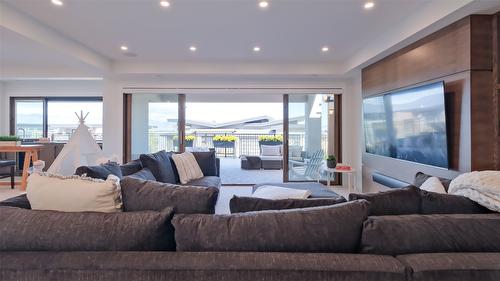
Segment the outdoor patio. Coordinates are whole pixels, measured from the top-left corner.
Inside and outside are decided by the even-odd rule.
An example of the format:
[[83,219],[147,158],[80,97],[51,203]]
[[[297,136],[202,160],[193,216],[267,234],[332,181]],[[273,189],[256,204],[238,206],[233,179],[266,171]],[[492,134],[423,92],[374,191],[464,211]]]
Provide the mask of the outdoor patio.
[[282,182],[283,179],[282,170],[245,170],[241,169],[240,158],[234,158],[220,157],[221,165],[221,178],[223,184],[252,184],[268,182]]

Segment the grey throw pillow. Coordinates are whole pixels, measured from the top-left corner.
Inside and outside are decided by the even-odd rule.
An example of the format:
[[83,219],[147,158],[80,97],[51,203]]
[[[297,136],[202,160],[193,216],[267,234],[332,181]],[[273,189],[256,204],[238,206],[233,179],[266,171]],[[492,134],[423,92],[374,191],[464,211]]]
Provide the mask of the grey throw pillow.
[[65,212],[38,210],[30,210],[0,206],[0,251],[146,251],[175,250],[175,245],[173,229],[170,221],[173,215],[173,208],[167,208],[161,211],[149,211],[129,213]]
[[230,201],[230,207],[231,213],[237,213],[257,211],[268,210],[279,210],[290,209],[303,208],[332,205],[340,203],[346,202],[346,199],[342,197],[334,198],[321,198],[299,199],[288,199],[276,200],[266,199],[251,197],[242,197],[234,196]]
[[362,223],[367,217],[369,203],[364,200],[360,200],[329,206],[276,211],[268,211],[244,213],[229,215],[176,215],[172,221],[175,229],[176,244],[179,251],[233,251],[238,252],[242,251],[259,252],[329,252],[348,253],[357,251],[362,228]]
[[186,213],[191,214],[195,213],[212,214],[215,212],[215,206],[218,195],[218,188],[208,188],[189,186],[184,186],[161,183],[154,181],[148,181],[130,177],[126,177],[120,182],[122,195],[123,208],[125,212],[148,210],[160,210],[167,207],[173,207],[176,213]]
[[452,215],[421,215],[389,216],[369,217],[364,223],[361,244],[361,252],[369,254],[394,255],[417,253],[462,252],[500,252],[500,214],[454,214]]
[[156,181],[156,180],[152,172],[147,168],[144,168],[139,171],[130,175],[126,176],[128,177],[145,180],[149,180]]
[[121,167],[115,162],[110,162],[106,163],[94,166],[81,166],[76,169],[75,174],[81,176],[85,175],[88,177],[106,180],[109,175],[114,175],[121,179],[123,177]]
[[358,194],[353,193],[349,194],[349,200],[355,200],[364,199],[370,202],[370,215],[374,216],[387,215],[419,214],[421,201],[420,194],[420,189],[414,186],[411,186],[403,188],[385,191],[376,193]]
[[494,212],[467,198],[463,196],[448,194],[443,194],[421,190],[420,189],[421,201],[421,214],[470,214],[489,213]]

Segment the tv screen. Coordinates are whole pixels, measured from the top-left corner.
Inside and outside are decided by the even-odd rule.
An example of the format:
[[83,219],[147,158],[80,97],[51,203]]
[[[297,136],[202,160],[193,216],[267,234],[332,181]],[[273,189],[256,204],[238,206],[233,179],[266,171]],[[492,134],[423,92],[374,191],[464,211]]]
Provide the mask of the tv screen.
[[379,96],[364,99],[363,108],[366,152],[379,155],[400,159],[444,168],[448,168],[448,158],[444,90],[444,81],[423,86],[407,89]]

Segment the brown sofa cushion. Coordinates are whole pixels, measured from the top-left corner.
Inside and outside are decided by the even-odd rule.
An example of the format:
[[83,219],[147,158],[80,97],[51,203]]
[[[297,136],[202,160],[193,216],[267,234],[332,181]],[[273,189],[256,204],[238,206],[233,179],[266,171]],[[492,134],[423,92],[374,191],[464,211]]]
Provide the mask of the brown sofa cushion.
[[176,213],[186,213],[191,214],[196,213],[211,214],[215,212],[215,206],[218,195],[218,188],[206,188],[190,186],[182,186],[138,179],[137,178],[125,177],[121,182],[121,187],[123,206],[125,212],[148,210],[161,210],[167,207],[173,207]]
[[355,252],[358,248],[362,222],[366,219],[369,203],[362,200],[329,206],[276,211],[268,211],[244,213],[229,215],[175,215],[173,221],[177,246],[178,251],[240,251],[273,252]]
[[396,258],[411,269],[411,280],[418,281],[427,281],[431,280],[442,281],[495,281],[500,280],[500,253],[430,253],[428,254],[414,254],[397,256]]
[[500,214],[451,214],[449,215],[422,215],[388,216],[370,217],[364,222],[361,243],[361,253],[394,255],[416,253],[455,252],[500,252]]
[[374,216],[389,215],[395,215],[416,214],[420,213],[420,199],[419,188],[412,186],[375,193],[359,194],[353,193],[349,194],[349,201],[353,200],[364,199],[370,202],[370,215]]
[[303,208],[332,205],[340,203],[346,202],[345,198],[342,197],[338,198],[331,198],[297,199],[289,199],[275,200],[251,197],[243,197],[233,196],[229,204],[231,213],[237,213],[257,211],[268,210],[279,210],[290,209]]
[[122,252],[0,252],[0,280],[49,281],[110,281],[114,280],[127,281],[274,281],[281,280],[292,281],[335,280],[350,281],[375,280],[386,281],[405,281],[405,266],[393,257],[389,256],[350,254],[320,253],[271,253],[237,252]]
[[492,211],[467,198],[463,196],[448,194],[443,194],[421,190],[420,192],[421,198],[421,214],[471,214],[488,213],[492,213]]
[[160,212],[156,211],[149,211],[129,213],[66,212],[34,210],[6,207],[0,207],[0,251],[140,251],[175,250],[175,244],[173,230],[170,221],[173,215],[173,208],[168,208]]

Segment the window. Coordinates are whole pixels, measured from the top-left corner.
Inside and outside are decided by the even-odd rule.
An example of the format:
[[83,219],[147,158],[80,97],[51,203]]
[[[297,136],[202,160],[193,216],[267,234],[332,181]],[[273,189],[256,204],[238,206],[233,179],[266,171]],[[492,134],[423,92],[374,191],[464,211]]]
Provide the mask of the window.
[[11,104],[14,111],[13,124],[11,124],[11,134],[15,134],[23,139],[37,139],[41,137],[46,137],[55,142],[67,142],[75,131],[78,125],[78,120],[75,114],[83,111],[84,115],[88,113],[85,123],[96,141],[102,141],[102,128],[103,112],[102,97],[69,97],[33,98],[17,98],[11,98]]

